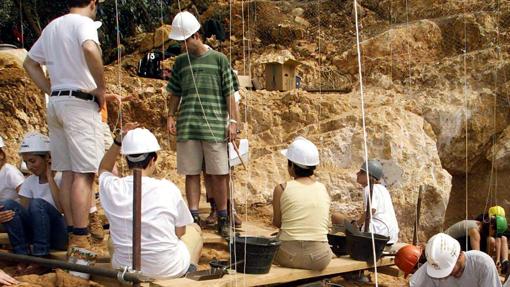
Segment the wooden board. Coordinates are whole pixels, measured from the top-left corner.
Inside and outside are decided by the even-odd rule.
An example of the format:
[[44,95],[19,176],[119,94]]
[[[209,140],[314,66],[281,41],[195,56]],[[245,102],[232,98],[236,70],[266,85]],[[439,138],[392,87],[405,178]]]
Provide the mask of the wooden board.
[[[273,265],[269,273],[260,275],[244,274],[239,273],[234,275],[226,275],[220,279],[204,281],[194,281],[190,279],[184,278],[164,280],[158,280],[150,284],[151,287],[168,287],[177,286],[198,287],[200,286],[221,287],[235,286],[236,283],[242,286],[257,286],[282,283],[286,283],[309,278],[320,277],[339,274],[354,271],[369,269],[374,265],[361,261],[356,261],[345,256],[346,257],[334,258],[324,270],[320,271],[314,271],[298,269],[285,268]],[[378,261],[378,266],[389,266],[394,264],[394,257],[384,257]]]
[[[236,230],[242,236],[263,236],[268,237],[272,234],[278,230],[275,228],[271,228],[267,227],[251,222],[244,222],[241,228]],[[226,240],[219,235],[212,229],[204,229],[202,234],[204,242],[204,244],[213,244],[226,243]]]

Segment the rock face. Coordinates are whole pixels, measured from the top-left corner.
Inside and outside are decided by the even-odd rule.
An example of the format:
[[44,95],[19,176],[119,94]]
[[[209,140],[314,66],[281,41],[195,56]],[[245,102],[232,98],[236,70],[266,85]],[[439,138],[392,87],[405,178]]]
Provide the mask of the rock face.
[[47,128],[45,122],[46,109],[44,96],[28,77],[22,68],[22,63],[26,54],[26,50],[17,49],[19,50],[6,50],[0,51],[0,135],[3,139],[6,146],[4,149],[8,157],[8,161],[14,165],[19,164],[19,159],[18,152],[19,144],[27,131],[35,130],[43,133],[47,133]]

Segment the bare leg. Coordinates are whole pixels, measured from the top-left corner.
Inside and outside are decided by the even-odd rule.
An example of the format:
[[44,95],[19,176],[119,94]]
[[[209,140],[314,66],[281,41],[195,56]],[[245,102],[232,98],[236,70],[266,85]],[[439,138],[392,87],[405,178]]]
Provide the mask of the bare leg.
[[470,228],[468,232],[470,243],[472,250],[480,250],[480,234],[477,228]]
[[495,255],[495,259],[496,265],[499,265],[501,263],[500,258],[501,260],[500,256],[502,251],[501,248],[501,238],[497,238],[495,239],[496,245],[495,243],[496,248]]
[[191,210],[198,210],[199,208],[200,196],[200,175],[186,175],[186,181],[185,186],[186,192],[186,196],[188,203],[188,208]]
[[73,226],[73,216],[71,206],[70,197],[73,180],[73,173],[70,171],[65,171],[63,172],[62,173],[62,179],[60,189],[59,199],[64,213],[66,224],[69,226]]
[[227,193],[228,195],[227,181],[228,175],[211,175],[211,179],[213,190],[213,194],[216,204],[218,212],[219,211],[223,210],[227,210]]
[[500,253],[501,262],[503,262],[508,260],[508,241],[506,237],[507,236],[502,236],[501,239],[501,255]]
[[487,239],[487,245],[488,249],[487,252],[493,259],[495,258],[496,248],[496,241],[494,237],[489,236]]
[[71,191],[71,204],[74,227],[77,228],[87,228],[88,224],[88,216],[90,208],[90,194],[92,191],[92,187],[94,175],[93,174],[73,173],[73,181]]

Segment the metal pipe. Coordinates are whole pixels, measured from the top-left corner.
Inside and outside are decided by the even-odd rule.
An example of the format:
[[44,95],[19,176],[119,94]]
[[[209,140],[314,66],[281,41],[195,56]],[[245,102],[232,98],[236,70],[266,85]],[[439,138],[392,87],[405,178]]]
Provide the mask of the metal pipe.
[[[142,174],[142,170],[136,167],[133,171],[134,182],[133,187],[133,222],[132,247],[133,259],[132,266],[133,270],[137,271],[141,271],[141,207],[142,203],[141,188]],[[134,283],[133,286],[139,287],[141,285],[138,283]]]
[[0,261],[11,261],[29,263],[34,263],[52,268],[58,268],[80,272],[98,276],[100,276],[117,279],[121,279],[125,281],[140,283],[141,282],[150,282],[154,280],[138,273],[132,273],[108,269],[99,268],[86,265],[81,265],[58,260],[44,258],[10,253],[0,251]]

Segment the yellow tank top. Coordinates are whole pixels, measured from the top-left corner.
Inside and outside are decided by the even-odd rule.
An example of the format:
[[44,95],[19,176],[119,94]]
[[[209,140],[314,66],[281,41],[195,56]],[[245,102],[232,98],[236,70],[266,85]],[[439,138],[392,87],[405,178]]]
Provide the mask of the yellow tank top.
[[283,241],[299,240],[304,241],[327,241],[327,236],[330,217],[330,197],[324,185],[318,182],[308,185],[293,180],[288,182],[280,200],[281,218],[282,225],[280,230],[279,239]]

